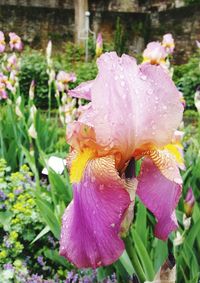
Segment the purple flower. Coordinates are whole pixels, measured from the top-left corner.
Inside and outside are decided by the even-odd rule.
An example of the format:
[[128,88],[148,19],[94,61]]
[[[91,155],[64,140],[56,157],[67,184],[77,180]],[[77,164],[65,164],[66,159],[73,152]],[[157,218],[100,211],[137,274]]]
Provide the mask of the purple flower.
[[184,201],[184,209],[187,216],[191,216],[192,214],[193,208],[195,203],[195,199],[192,188],[190,187],[188,190],[187,194]]
[[0,199],[1,201],[6,199],[7,197],[3,191],[1,189],[0,192]]
[[103,48],[103,43],[102,34],[100,33],[99,32],[97,37],[96,44],[96,56],[98,57],[102,54]]
[[13,268],[12,264],[10,263],[5,264],[3,266],[4,270],[12,270]]
[[23,191],[22,189],[16,189],[15,191],[14,189],[14,194],[17,195],[21,194]]
[[38,263],[42,266],[44,266],[46,264],[43,258],[43,256],[38,256],[37,259]]
[[54,240],[52,236],[51,238],[50,234],[47,238],[50,244],[51,243],[53,246],[54,248],[56,246],[56,242]]

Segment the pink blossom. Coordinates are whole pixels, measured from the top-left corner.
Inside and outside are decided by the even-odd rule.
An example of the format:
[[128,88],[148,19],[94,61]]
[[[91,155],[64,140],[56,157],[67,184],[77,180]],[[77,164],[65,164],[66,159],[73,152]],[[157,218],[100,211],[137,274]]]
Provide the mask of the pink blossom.
[[7,60],[7,64],[6,67],[7,71],[11,72],[11,71],[15,70],[16,72],[19,68],[19,62],[17,56],[14,54],[13,54],[9,56]]
[[11,50],[22,51],[23,47],[23,45],[21,39],[16,33],[12,32],[9,33],[10,41],[9,43]]
[[0,32],[0,53],[4,52],[6,46],[5,41],[5,37],[3,32],[1,30]]
[[100,33],[99,32],[97,37],[96,44],[96,56],[98,57],[102,54],[103,48],[103,43],[102,34]]
[[[170,232],[177,229],[177,222],[175,214],[175,208],[181,195],[182,181],[175,157],[166,147],[171,141],[175,131],[181,122],[183,110],[178,91],[171,79],[161,66],[147,64],[137,65],[135,59],[126,55],[119,58],[115,52],[103,54],[97,61],[98,74],[95,80],[73,91],[75,96],[91,98],[90,102],[77,120],[67,126],[67,140],[71,147],[71,151],[67,159],[67,164],[70,171],[70,179],[73,186],[74,198],[67,208],[63,216],[60,243],[60,254],[65,257],[78,267],[96,267],[110,264],[117,260],[124,250],[124,244],[120,236],[125,233],[132,220],[135,192],[148,209],[155,215],[157,222],[155,229],[155,234],[158,238],[166,240]],[[134,165],[135,159],[142,159],[142,166],[138,177],[135,176]]]
[[0,82],[0,100],[3,99],[7,99],[7,94],[6,89],[4,84]]
[[165,34],[163,37],[162,45],[165,49],[167,53],[168,54],[172,54],[174,50],[175,47],[174,40],[171,33],[167,33],[169,34]]
[[143,53],[143,62],[146,63],[148,62],[149,63],[156,65],[161,64],[165,64],[165,59],[167,55],[167,54],[164,47],[162,46],[160,42],[150,42],[147,46]]
[[200,47],[200,43],[197,39],[196,41],[196,44],[199,49]]
[[58,90],[59,91],[61,92],[66,91],[68,90],[68,86],[69,82],[75,82],[76,80],[76,75],[73,73],[68,73],[64,71],[59,71],[58,75],[57,73],[56,82],[56,86]]
[[192,188],[190,187],[188,190],[187,194],[184,201],[184,208],[185,212],[188,217],[192,215],[193,208],[195,203],[195,199]]

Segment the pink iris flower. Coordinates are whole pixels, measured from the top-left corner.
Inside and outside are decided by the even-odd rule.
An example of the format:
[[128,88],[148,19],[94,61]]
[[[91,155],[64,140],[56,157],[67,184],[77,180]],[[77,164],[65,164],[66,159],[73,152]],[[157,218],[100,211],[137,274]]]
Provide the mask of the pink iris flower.
[[160,42],[150,42],[147,46],[143,53],[143,62],[146,63],[146,62],[149,63],[157,65],[160,64],[165,64],[165,59],[167,56],[166,50],[165,49],[161,44]]
[[[82,84],[68,93],[70,95],[91,100],[79,118],[67,127],[67,139],[71,147],[71,152],[67,158],[67,162],[70,173],[70,179],[73,186],[73,199],[63,214],[60,244],[60,254],[65,257],[79,268],[86,267],[96,267],[110,264],[117,260],[124,251],[124,244],[120,236],[126,231],[132,220],[135,192],[146,206],[156,217],[155,235],[161,239],[166,240],[170,232],[177,228],[175,209],[181,195],[182,181],[178,167],[178,161],[172,150],[168,150],[167,145],[171,143],[174,133],[182,119],[183,107],[180,102],[178,90],[170,78],[160,66],[148,64],[137,65],[136,60],[128,55],[117,56],[115,52],[103,54],[97,61],[99,71],[95,80]],[[142,157],[142,164],[140,174],[135,178],[134,162]]]
[[103,48],[103,43],[102,34],[100,33],[99,32],[97,37],[96,44],[96,56],[98,57],[102,54]]
[[56,82],[56,86],[58,90],[59,91],[61,92],[66,91],[68,90],[68,86],[69,82],[75,82],[76,80],[76,75],[73,73],[68,73],[64,71],[59,71],[58,75],[57,73]]
[[3,32],[1,30],[0,32],[0,53],[4,52],[6,46],[5,41],[5,37]]
[[163,37],[162,45],[165,49],[167,53],[168,54],[172,54],[174,50],[175,46],[174,41],[172,34],[168,33],[169,34],[165,34]]
[[23,44],[20,37],[15,33],[13,32],[11,32],[9,33],[10,41],[9,43],[11,50],[22,51],[23,47]]
[[199,49],[200,49],[200,41],[196,40],[196,44]]
[[9,56],[7,60],[7,64],[6,67],[7,71],[11,72],[11,71],[15,70],[16,72],[19,68],[19,62],[17,56],[14,54],[13,54]]
[[10,90],[11,92],[12,90],[12,85],[10,81],[7,76],[6,76],[2,73],[0,73],[0,80],[1,88],[2,98],[7,98],[7,94],[6,89]]
[[3,99],[7,99],[7,94],[6,90],[5,85],[0,82],[0,100]]

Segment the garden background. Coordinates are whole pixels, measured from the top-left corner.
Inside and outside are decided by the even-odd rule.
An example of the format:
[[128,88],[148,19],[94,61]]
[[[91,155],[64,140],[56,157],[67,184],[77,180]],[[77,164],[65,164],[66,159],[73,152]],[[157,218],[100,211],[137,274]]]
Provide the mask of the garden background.
[[[167,262],[171,271],[176,266],[177,282],[200,282],[200,208],[199,204],[200,194],[200,77],[200,32],[200,1],[70,1],[44,1],[26,1],[2,0],[0,4],[0,30],[4,31],[6,47],[0,54],[1,67],[0,76],[0,233],[0,282],[86,282],[151,282],[162,265]],[[96,58],[103,52],[116,51],[119,55],[126,53],[137,58],[138,62],[142,62],[142,53],[147,43],[155,40],[162,41],[162,36],[166,33],[172,33],[175,41],[175,52],[169,58],[171,75],[178,89],[182,92],[185,103],[184,117],[180,130],[185,133],[181,142],[184,150],[185,168],[181,173],[183,178],[183,192],[176,211],[179,227],[177,231],[172,233],[166,242],[156,239],[153,234],[155,220],[152,215],[136,197],[134,220],[128,233],[124,238],[126,250],[119,260],[110,266],[94,269],[77,269],[59,254],[59,241],[61,225],[61,218],[66,207],[72,199],[72,190],[67,169],[63,165],[70,149],[66,141],[66,125],[80,115],[79,111],[87,102],[82,99],[73,99],[66,93],[83,82],[94,79],[97,74]],[[93,33],[85,40],[85,12],[89,9],[90,28]],[[99,49],[95,38],[100,31],[104,41]],[[20,43],[12,47],[9,43],[12,39],[10,32],[14,32],[21,37],[15,39],[13,44]],[[88,45],[88,57],[86,62],[85,49],[85,41]],[[59,170],[53,166],[57,161],[59,165]],[[4,44],[1,34],[0,45]]]

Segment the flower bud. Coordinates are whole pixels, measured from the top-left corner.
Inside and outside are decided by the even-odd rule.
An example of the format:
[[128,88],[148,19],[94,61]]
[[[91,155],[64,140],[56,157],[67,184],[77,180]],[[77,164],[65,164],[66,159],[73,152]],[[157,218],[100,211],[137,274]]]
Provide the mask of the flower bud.
[[192,189],[193,188],[189,188],[185,199],[184,202],[184,208],[186,216],[188,216],[188,217],[192,215],[193,208],[195,203],[195,199]]
[[35,139],[37,138],[37,134],[34,124],[31,124],[31,125],[28,131],[29,136]]

